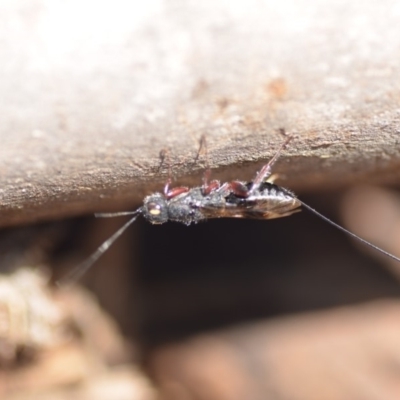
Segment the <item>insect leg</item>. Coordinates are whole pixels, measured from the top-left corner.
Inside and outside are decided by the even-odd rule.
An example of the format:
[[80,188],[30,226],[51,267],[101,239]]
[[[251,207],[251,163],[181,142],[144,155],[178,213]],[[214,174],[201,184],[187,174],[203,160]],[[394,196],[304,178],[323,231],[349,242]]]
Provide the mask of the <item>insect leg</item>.
[[271,160],[265,165],[261,169],[256,176],[253,181],[252,186],[249,191],[249,195],[250,194],[258,189],[263,182],[271,176],[272,172],[272,167],[279,158],[281,153],[288,143],[292,140],[293,136],[288,136],[287,138],[281,145]]
[[164,194],[167,194],[169,191],[169,186],[170,186],[172,182],[171,173],[171,165],[168,156],[168,150],[166,149],[162,149],[159,154],[161,163],[160,161],[159,171],[164,163],[166,163],[167,164],[168,174],[167,180],[164,187]]
[[237,181],[233,181],[228,183],[228,187],[231,192],[238,197],[240,197],[244,198],[248,197],[250,192],[248,188],[241,182]]
[[164,187],[164,194],[167,199],[170,199],[177,196],[178,195],[189,191],[189,187],[179,187],[171,189],[170,188],[171,182],[172,184],[171,164],[168,157],[168,150],[164,149],[160,151],[160,157],[161,161],[160,168],[164,162],[167,164],[168,172],[168,177],[166,183]]
[[208,151],[206,139],[206,135],[202,135],[200,139],[200,144],[198,152],[195,159],[195,163],[197,161],[203,149],[204,152],[206,168],[203,175],[203,180],[202,191],[203,195],[207,195],[216,190],[220,187],[220,182],[217,180],[210,180],[211,174],[211,170],[209,164]]

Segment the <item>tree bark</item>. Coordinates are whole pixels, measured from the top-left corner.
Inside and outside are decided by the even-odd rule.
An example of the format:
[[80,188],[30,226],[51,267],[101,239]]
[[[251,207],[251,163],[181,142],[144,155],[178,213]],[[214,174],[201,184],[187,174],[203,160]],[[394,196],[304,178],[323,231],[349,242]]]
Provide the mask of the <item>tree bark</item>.
[[281,175],[278,183],[294,190],[317,190],[363,182],[398,184],[400,180],[400,49],[399,6],[388,0],[361,2],[302,0],[228,2],[208,0],[200,3],[178,0],[166,3],[117,1],[98,4],[91,1],[66,3],[38,0],[28,3],[21,1],[4,4],[0,14],[1,59],[0,90],[1,95],[0,206],[2,226],[106,210],[138,206],[146,194],[162,189],[168,175],[167,163],[160,164],[159,151],[168,148],[168,161],[176,184],[199,185],[206,162],[203,154],[196,160],[199,137],[207,136],[209,162],[215,178],[251,180],[258,169],[273,155],[283,140],[280,129],[297,135],[274,168]]

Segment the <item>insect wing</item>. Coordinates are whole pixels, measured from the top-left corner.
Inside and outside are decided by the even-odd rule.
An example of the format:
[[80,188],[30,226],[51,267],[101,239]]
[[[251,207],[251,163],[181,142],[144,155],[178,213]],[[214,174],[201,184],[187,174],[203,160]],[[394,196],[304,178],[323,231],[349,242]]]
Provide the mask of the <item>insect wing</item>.
[[300,211],[300,204],[296,198],[291,199],[288,201],[278,201],[274,198],[262,197],[255,198],[253,197],[246,199],[230,195],[224,202],[207,204],[201,206],[201,212],[208,218],[236,218],[267,219],[273,219],[291,215],[296,212]]
[[251,196],[248,201],[254,201],[254,205],[246,212],[246,218],[269,219],[279,218],[292,215],[292,214],[300,211],[301,203],[295,197],[291,198],[280,198],[265,196],[266,197],[261,196],[254,200]]

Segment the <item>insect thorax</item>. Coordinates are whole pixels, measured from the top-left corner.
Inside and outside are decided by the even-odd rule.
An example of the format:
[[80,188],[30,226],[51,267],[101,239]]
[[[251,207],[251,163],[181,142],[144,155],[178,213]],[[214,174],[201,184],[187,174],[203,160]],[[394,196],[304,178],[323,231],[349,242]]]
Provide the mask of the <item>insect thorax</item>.
[[205,218],[199,209],[204,200],[204,196],[202,196],[200,188],[195,188],[170,199],[167,199],[162,193],[156,193],[146,197],[142,209],[142,214],[151,224],[162,224],[168,221],[176,221],[188,225],[192,223],[195,223]]
[[207,200],[207,196],[203,196],[201,187],[197,187],[190,190],[186,193],[184,193],[173,198],[168,201],[168,210],[169,220],[179,222],[188,225],[192,223],[196,223],[206,218],[204,214],[202,213],[201,208]]

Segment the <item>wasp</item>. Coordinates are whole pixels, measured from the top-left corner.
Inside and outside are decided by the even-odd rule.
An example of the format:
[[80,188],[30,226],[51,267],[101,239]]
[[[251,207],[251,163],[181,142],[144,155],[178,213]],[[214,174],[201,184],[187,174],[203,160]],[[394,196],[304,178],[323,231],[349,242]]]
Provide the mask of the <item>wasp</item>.
[[[208,164],[206,141],[205,135],[201,138],[198,156],[202,148],[205,149],[207,166],[203,178],[203,185],[194,188],[182,187],[171,188],[171,175],[169,170],[169,177],[163,191],[152,194],[144,198],[143,205],[134,211],[95,214],[99,217],[111,217],[127,215],[132,215],[131,219],[102,244],[85,262],[75,268],[68,277],[68,281],[79,279],[114,242],[140,215],[153,224],[161,224],[171,221],[182,223],[188,225],[212,218],[248,218],[264,220],[289,216],[299,211],[304,207],[338,229],[400,263],[400,258],[397,257],[342,227],[305,203],[289,190],[273,183],[276,176],[272,174],[272,168],[289,142],[293,139],[293,135],[288,135],[270,161],[261,168],[252,181],[246,182],[236,180],[222,183],[218,180],[210,180],[211,171]],[[166,152],[162,151],[160,155],[162,162],[165,158]]]

